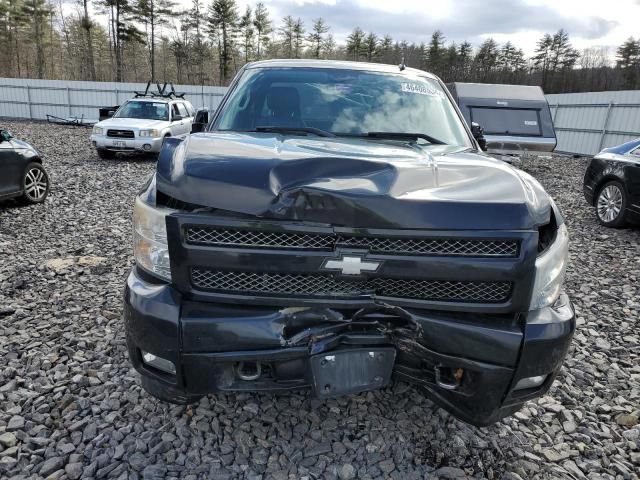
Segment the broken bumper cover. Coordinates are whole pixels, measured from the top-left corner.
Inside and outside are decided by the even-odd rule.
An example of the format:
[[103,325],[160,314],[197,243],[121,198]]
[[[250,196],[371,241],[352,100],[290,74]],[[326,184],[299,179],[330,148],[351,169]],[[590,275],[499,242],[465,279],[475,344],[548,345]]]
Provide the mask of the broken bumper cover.
[[[375,305],[361,309],[348,310],[281,308],[189,301],[170,285],[156,283],[134,267],[127,280],[124,315],[129,354],[134,367],[143,375],[163,385],[195,395],[227,391],[282,391],[313,387],[312,359],[333,352],[361,349],[375,351],[394,348],[393,377],[424,387],[431,398],[458,418],[478,426],[491,424],[519,409],[525,401],[540,396],[549,388],[561,366],[575,328],[574,310],[564,293],[553,307],[510,317],[499,315],[478,320],[476,315],[402,309],[386,305]],[[261,377],[249,381],[239,378],[236,367],[243,362],[259,362],[264,366]],[[175,375],[163,372],[142,361],[144,352],[174,363]],[[513,390],[521,379],[545,375],[544,383],[534,388]]]

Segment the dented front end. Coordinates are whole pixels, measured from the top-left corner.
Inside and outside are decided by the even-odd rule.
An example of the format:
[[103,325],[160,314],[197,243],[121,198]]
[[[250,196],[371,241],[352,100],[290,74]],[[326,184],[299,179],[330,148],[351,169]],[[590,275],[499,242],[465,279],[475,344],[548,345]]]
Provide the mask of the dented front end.
[[277,391],[307,388],[320,398],[382,388],[394,378],[422,386],[429,396],[456,416],[475,425],[488,425],[517,410],[525,401],[546,392],[558,372],[575,328],[573,308],[564,293],[551,305],[531,308],[538,258],[555,240],[562,218],[550,199],[531,177],[486,157],[446,148],[434,155],[414,146],[339,139],[288,139],[267,135],[205,134],[182,141],[169,139],[159,159],[158,172],[138,198],[147,205],[161,207],[166,218],[166,258],[170,258],[169,276],[163,280],[139,264],[132,269],[125,291],[125,318],[129,353],[135,368],[157,387],[194,396],[223,391]]
[[[319,398],[383,387],[394,377],[420,386],[441,405],[470,424],[488,425],[518,409],[526,399],[537,397],[549,387],[565,356],[574,327],[574,312],[565,294],[551,307],[530,312],[529,307],[539,235],[537,230],[451,231],[346,228],[314,223],[237,218],[207,210],[171,214],[167,219],[172,283],[163,282],[136,266],[129,275],[125,296],[125,315],[129,353],[135,367],[146,377],[193,395],[225,391],[278,391],[308,388]],[[143,360],[148,352],[175,365],[173,371],[162,370]],[[515,389],[523,379],[544,377],[538,385]],[[339,366],[358,362],[359,377],[354,379],[354,369]],[[358,259],[355,273],[345,259]],[[372,367],[362,361],[370,357]]]

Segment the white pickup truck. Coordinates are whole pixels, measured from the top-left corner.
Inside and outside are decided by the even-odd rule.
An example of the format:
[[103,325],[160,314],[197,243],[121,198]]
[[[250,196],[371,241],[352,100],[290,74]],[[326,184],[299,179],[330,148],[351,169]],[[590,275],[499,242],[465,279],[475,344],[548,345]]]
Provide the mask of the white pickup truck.
[[134,98],[126,102],[119,107],[111,118],[101,121],[94,125],[91,140],[92,144],[96,149],[99,157],[105,159],[114,158],[117,152],[142,152],[155,153],[159,152],[165,138],[190,133],[195,114],[195,110],[189,101],[179,98],[150,97],[152,98]]

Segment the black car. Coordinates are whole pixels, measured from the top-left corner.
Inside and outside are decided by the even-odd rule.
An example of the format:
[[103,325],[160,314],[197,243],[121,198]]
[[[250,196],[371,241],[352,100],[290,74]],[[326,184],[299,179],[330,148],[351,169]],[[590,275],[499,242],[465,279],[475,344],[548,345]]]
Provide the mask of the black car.
[[42,164],[42,159],[36,150],[26,142],[14,139],[8,131],[0,129],[0,201],[15,197],[22,203],[31,204],[44,202],[49,190],[49,179],[47,173]]
[[620,227],[628,223],[640,224],[640,138],[618,146],[604,149],[590,161],[584,177],[584,194],[588,203],[594,206],[597,219],[602,224],[609,227]]
[[285,60],[250,63],[239,72],[222,103],[201,133],[165,140],[155,172],[136,198],[134,210],[134,251],[136,262],[126,282],[124,317],[130,358],[148,392],[168,402],[191,402],[208,393],[232,391],[283,391],[305,388],[321,399],[385,387],[394,378],[417,384],[446,409],[467,422],[484,426],[518,410],[526,400],[538,397],[548,390],[562,364],[575,328],[573,307],[562,286],[568,251],[567,228],[555,203],[532,177],[483,153],[442,82],[428,72],[388,65],[328,61]]

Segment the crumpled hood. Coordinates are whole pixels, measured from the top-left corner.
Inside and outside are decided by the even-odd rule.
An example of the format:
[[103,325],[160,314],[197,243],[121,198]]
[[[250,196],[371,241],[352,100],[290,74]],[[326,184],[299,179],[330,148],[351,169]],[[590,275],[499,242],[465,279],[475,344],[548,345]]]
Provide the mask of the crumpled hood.
[[399,142],[386,142],[361,139],[304,137],[264,133],[204,133],[188,136],[184,139],[168,138],[157,165],[156,186],[158,191],[183,202],[264,218],[297,220],[353,227],[423,229],[530,229],[549,222],[550,199],[539,184],[529,175],[495,159],[469,151],[456,153],[452,146],[423,148]]

